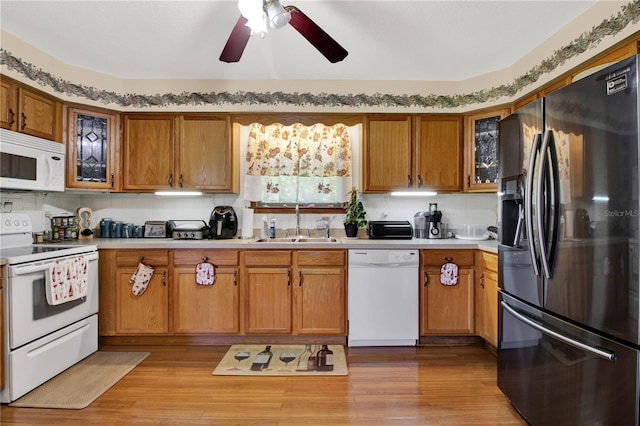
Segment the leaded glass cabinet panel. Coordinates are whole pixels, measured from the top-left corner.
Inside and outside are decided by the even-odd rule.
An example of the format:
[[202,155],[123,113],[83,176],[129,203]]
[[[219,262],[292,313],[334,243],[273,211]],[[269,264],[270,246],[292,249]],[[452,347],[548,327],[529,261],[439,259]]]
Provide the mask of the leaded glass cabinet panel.
[[68,138],[67,187],[71,188],[94,189],[117,191],[119,187],[119,176],[117,172],[117,130],[118,122],[117,115],[95,110],[69,108],[68,117]]
[[510,109],[500,109],[467,116],[465,120],[465,168],[466,174],[465,191],[470,192],[497,192],[498,160],[498,133],[499,121],[510,113]]

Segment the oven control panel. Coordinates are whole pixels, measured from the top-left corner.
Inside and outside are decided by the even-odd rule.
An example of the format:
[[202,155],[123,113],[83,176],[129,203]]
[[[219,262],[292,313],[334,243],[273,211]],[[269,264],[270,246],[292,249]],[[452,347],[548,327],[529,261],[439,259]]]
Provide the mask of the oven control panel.
[[0,234],[4,235],[8,234],[19,233],[30,233],[32,229],[31,221],[28,215],[23,213],[2,213],[0,216]]

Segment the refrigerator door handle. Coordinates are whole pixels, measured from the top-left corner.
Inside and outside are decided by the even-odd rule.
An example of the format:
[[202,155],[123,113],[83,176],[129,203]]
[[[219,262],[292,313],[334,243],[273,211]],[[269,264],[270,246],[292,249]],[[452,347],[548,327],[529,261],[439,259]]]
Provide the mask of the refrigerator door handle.
[[533,218],[532,214],[533,208],[533,199],[534,173],[536,161],[539,154],[539,149],[541,141],[541,134],[536,134],[533,139],[529,165],[527,176],[525,196],[525,221],[527,236],[529,243],[529,252],[531,257],[533,270],[535,275],[539,276],[540,273],[533,229]]
[[[537,218],[540,255],[544,277],[548,279],[551,278],[552,268],[552,262],[555,257],[555,253],[557,246],[559,219],[559,205],[560,201],[559,192],[559,173],[557,163],[557,158],[555,144],[552,130],[547,130],[544,134],[541,151],[540,149],[541,166],[538,170],[537,177],[537,191],[538,213]],[[549,232],[552,232],[551,240],[548,239]],[[553,214],[553,217],[549,217],[550,210]],[[545,195],[548,199],[545,203]],[[549,183],[546,187],[544,183]]]
[[550,278],[551,274],[548,260],[548,256],[546,243],[547,243],[545,224],[546,212],[549,207],[544,202],[544,198],[545,194],[544,189],[546,166],[547,150],[548,152],[551,132],[546,130],[540,151],[540,166],[536,177],[537,189],[537,220],[538,228],[537,228],[540,252],[540,257],[545,278]]
[[499,302],[504,309],[517,319],[540,332],[564,343],[594,355],[611,362],[616,361],[616,356],[615,352],[604,349],[591,346],[569,337],[563,335],[546,327],[534,320],[518,312],[510,306],[504,301]]

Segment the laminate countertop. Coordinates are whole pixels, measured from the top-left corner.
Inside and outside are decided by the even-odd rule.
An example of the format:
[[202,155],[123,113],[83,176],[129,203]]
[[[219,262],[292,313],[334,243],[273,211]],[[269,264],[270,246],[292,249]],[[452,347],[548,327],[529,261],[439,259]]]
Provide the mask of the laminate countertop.
[[110,239],[98,238],[90,240],[80,240],[71,244],[95,244],[100,249],[236,249],[317,249],[321,248],[330,249],[478,249],[493,253],[498,253],[498,244],[496,240],[487,240],[477,241],[471,240],[449,239],[374,240],[366,238],[353,239],[344,237],[336,237],[336,242],[285,242],[281,239],[274,241],[259,242],[255,239],[241,239],[237,238],[217,240],[213,239],[199,240],[176,240],[169,238],[129,238]]

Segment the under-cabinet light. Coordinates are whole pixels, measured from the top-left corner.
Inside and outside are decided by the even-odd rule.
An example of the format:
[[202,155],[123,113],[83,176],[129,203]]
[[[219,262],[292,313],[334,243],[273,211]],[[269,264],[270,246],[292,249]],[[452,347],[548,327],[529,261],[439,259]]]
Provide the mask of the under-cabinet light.
[[156,191],[154,194],[158,196],[201,196],[203,192],[193,191]]
[[430,191],[392,191],[389,195],[396,196],[402,196],[417,197],[436,196],[438,192]]

